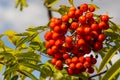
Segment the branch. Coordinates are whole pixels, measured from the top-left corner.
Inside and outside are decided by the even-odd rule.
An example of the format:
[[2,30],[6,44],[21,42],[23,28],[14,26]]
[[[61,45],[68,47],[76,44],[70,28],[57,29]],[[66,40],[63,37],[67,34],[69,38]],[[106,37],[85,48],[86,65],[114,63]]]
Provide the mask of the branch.
[[101,75],[107,72],[107,70],[106,70],[102,72],[91,76],[87,79],[90,79],[97,76]]

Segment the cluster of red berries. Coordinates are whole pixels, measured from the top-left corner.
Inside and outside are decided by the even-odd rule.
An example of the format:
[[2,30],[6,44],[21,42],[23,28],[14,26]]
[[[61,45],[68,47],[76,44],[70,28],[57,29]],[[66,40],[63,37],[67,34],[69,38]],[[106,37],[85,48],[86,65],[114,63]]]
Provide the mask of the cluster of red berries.
[[45,40],[46,40],[45,45],[47,49],[46,53],[51,56],[53,57],[51,61],[51,63],[55,65],[57,69],[61,70],[64,68],[62,67],[67,67],[68,74],[72,75],[74,74],[78,74],[82,72],[88,71],[89,73],[93,73],[94,71],[93,67],[91,66],[97,62],[96,58],[92,57],[85,57],[85,55],[91,53],[89,52],[94,51],[96,52],[102,49],[103,45],[103,41],[105,40],[105,36],[102,32],[107,29],[109,28],[108,22],[109,18],[107,15],[101,15],[97,17],[94,16],[93,12],[95,11],[95,7],[92,5],[85,4],[81,4],[78,8],[73,7],[73,6],[69,9],[68,13],[64,15],[60,18],[52,18],[50,21],[50,31],[47,31],[44,36]]

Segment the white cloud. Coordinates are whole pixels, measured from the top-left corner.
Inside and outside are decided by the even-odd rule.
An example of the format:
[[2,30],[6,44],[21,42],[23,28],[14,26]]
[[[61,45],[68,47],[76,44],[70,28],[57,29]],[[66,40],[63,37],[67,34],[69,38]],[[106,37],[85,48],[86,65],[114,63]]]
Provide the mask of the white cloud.
[[[14,5],[10,7],[10,6],[6,8],[3,7],[5,6],[1,6],[0,9],[0,29],[4,30],[8,30],[6,28],[10,29],[11,28],[12,29],[19,32],[23,31],[27,28],[29,27],[27,26],[34,25],[34,26],[45,25],[48,21],[47,16],[47,12],[44,6],[42,5],[38,5],[38,3],[36,6],[36,2],[29,2],[29,7],[24,9],[21,13],[21,11],[18,10],[20,9],[16,9],[13,7]],[[13,3],[15,2],[12,2],[11,0],[10,5],[11,3],[11,2]],[[40,3],[41,4],[41,0]],[[9,28],[7,27],[11,27]],[[7,4],[7,1],[6,2]]]

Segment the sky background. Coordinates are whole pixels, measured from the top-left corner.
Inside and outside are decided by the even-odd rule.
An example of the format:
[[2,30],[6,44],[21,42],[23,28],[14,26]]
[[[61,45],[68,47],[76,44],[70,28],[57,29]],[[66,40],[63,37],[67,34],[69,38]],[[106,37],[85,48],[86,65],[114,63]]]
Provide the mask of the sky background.
[[[0,34],[6,31],[6,30],[10,30],[10,29],[15,31],[18,32],[22,32],[30,26],[33,25],[31,26],[36,26],[45,25],[49,22],[48,21],[47,11],[43,4],[43,1],[45,0],[27,0],[29,6],[28,8],[24,8],[22,12],[18,9],[15,8],[15,3],[14,5],[15,0],[0,0]],[[120,24],[120,0],[95,0],[92,2],[89,0],[73,0],[75,1],[75,5],[79,6],[79,4],[85,3],[89,3],[90,5],[90,3],[98,5],[100,8],[100,10],[96,11],[96,13],[101,14],[109,13],[108,14],[109,16],[114,17],[112,20],[113,21],[119,24]],[[70,5],[67,0],[59,0],[59,3],[58,3],[54,6],[55,8],[62,4],[66,5]],[[120,55],[117,55],[111,60],[116,61],[119,57],[120,59]],[[57,17],[61,17],[60,16],[59,14],[54,12],[53,15],[53,16]],[[1,74],[0,76],[1,78]]]

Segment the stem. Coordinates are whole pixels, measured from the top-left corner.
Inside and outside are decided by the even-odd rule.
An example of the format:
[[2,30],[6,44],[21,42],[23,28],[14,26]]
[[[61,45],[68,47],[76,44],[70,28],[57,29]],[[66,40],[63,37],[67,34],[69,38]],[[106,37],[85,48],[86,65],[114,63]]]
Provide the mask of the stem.
[[48,7],[47,4],[44,4],[47,9],[47,10],[49,21],[52,17],[52,13],[50,9],[52,8],[50,7]]
[[102,72],[91,76],[87,79],[90,79],[97,76],[101,75],[107,72],[107,70],[106,70]]

